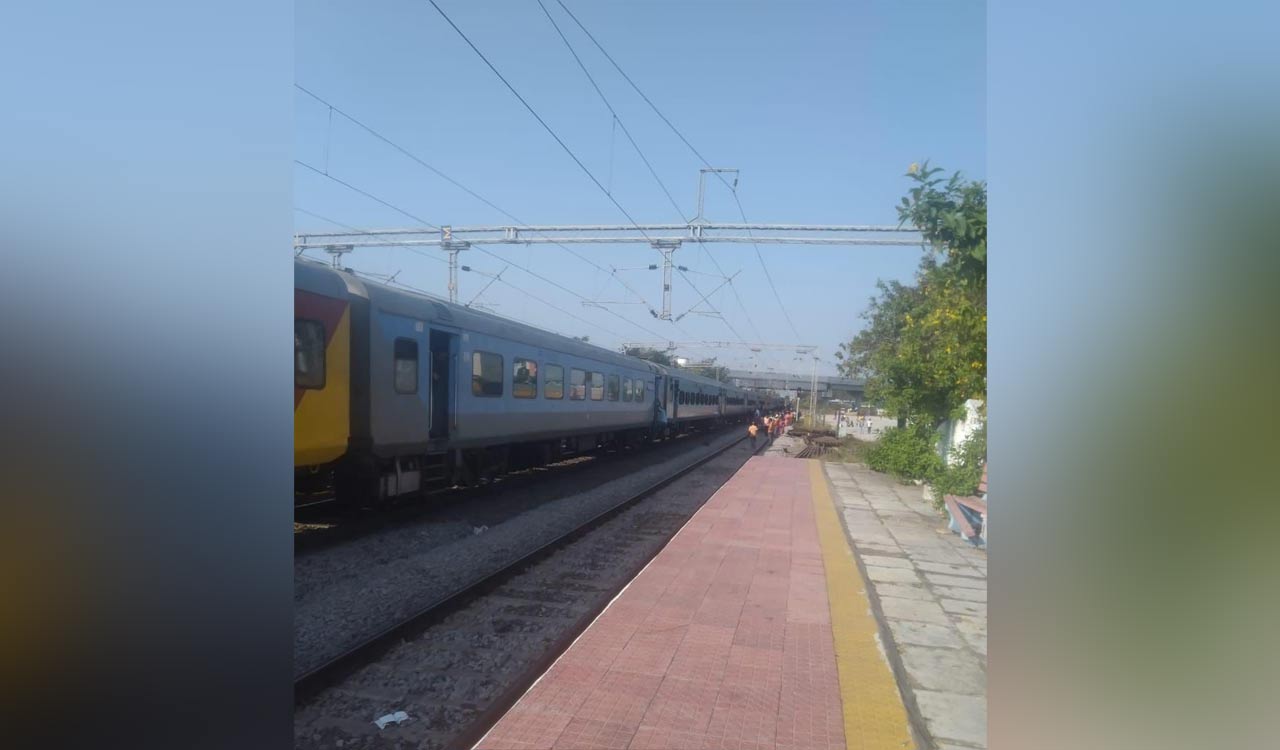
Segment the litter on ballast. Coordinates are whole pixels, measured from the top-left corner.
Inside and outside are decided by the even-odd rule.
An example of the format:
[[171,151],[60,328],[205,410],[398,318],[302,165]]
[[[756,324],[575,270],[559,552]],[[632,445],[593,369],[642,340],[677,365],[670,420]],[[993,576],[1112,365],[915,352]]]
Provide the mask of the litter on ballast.
[[374,721],[380,730],[385,728],[388,724],[395,723],[399,723],[409,720],[408,714],[403,711],[398,711],[386,715]]

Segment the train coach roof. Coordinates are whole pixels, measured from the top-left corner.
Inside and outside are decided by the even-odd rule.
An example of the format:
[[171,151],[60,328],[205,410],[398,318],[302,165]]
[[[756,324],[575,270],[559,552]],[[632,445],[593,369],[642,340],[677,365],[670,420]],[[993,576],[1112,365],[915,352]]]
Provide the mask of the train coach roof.
[[307,259],[295,258],[295,288],[334,298],[346,298],[350,297],[367,298],[364,281],[350,274],[340,273],[330,266]]
[[646,368],[655,373],[660,371],[657,365],[568,337],[553,333],[510,319],[446,301],[442,298],[398,288],[356,276],[354,272],[337,270],[320,263],[299,258],[296,262],[296,269],[306,267],[350,280],[365,290],[372,305],[389,313],[429,321],[470,332],[496,336],[541,348],[608,363],[621,367]]
[[744,389],[683,370],[678,368],[661,365],[654,365],[661,373],[677,379],[682,383],[694,383],[713,388],[720,388],[729,393],[745,393]]

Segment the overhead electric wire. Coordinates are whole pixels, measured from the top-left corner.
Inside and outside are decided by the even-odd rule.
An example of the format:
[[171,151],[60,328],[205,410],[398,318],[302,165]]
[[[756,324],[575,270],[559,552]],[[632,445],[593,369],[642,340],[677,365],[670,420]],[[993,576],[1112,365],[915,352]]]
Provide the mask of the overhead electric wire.
[[[624,337],[594,322],[575,315],[521,288],[502,280],[500,271],[497,275],[480,272],[491,277],[490,281],[466,306],[470,306],[496,281],[500,281],[536,301],[579,321],[595,327],[622,341]],[[300,212],[360,234],[370,234],[365,231],[301,207],[295,207],[295,211]],[[388,278],[385,282],[397,285],[432,298],[445,299],[439,295]],[[423,253],[410,245],[407,249],[443,263],[443,259]],[[360,271],[354,271],[358,274],[377,278],[378,274]],[[497,256],[493,256],[509,267],[515,265]],[[642,327],[640,328],[653,335],[657,334]],[[565,290],[575,295],[581,297],[570,290]]]
[[315,173],[366,197],[384,206],[435,230],[439,230],[439,227],[413,214],[338,178],[334,177],[326,172],[298,159],[294,159],[295,163],[315,172]]
[[[592,42],[619,73],[666,124],[707,167],[711,168],[710,164],[701,154],[634,82],[601,44],[572,12],[567,7],[562,0],[557,0],[558,4]],[[718,179],[725,180],[721,175]]]
[[[610,193],[555,131],[514,87],[506,78],[440,7],[434,0],[427,0],[453,29],[520,102],[600,190],[635,226],[639,227],[638,223]],[[641,230],[641,234],[649,240],[648,235]]]
[[[714,169],[710,163],[630,77],[575,15],[570,11],[562,0],[556,0],[560,6],[634,90],[672,131],[708,169]],[[794,334],[799,338],[799,333],[784,305],[762,256],[757,243],[753,242],[753,247],[772,291],[783,314]],[[730,185],[719,172],[713,172],[732,193],[744,224],[749,223],[737,194],[736,188]],[[747,236],[753,237],[750,228]]]
[[[748,225],[746,230],[749,237],[753,239],[752,244],[757,258],[780,309],[798,341],[800,335],[785,306],[773,280],[770,272],[764,260],[758,245],[754,240],[754,234]],[[749,223],[735,187],[731,192],[738,207],[744,225]]]
[[[573,57],[575,61],[613,117],[614,122],[620,127],[647,168],[682,220],[687,224],[690,220],[684,214],[666,186],[604,93],[559,25],[551,15],[542,0],[536,0],[559,37]],[[710,294],[703,294],[686,274],[683,269],[677,269],[681,276],[701,298],[691,309],[704,301],[743,343],[747,343],[709,299]],[[716,261],[711,258],[719,271],[721,280],[729,278]],[[748,320],[759,339],[759,333],[749,315],[747,314]],[[677,323],[681,315],[672,320],[673,324]],[[747,312],[738,296],[740,306]]]
[[[518,269],[577,298],[581,301],[594,302],[585,296],[568,288],[557,282],[533,270],[502,257],[480,246],[473,246],[471,249],[485,254],[507,265]],[[600,307],[607,313],[651,335],[657,336],[661,335],[605,307]]]
[[621,345],[626,339],[615,332],[608,329],[593,321],[587,320],[536,296],[524,289],[504,280],[499,279],[500,283],[510,287],[551,308],[569,317],[595,327],[615,337]]
[[472,307],[476,302],[495,282],[500,280],[502,274],[507,269],[505,269],[496,275],[491,275],[489,282],[484,285],[472,298],[469,302],[464,305],[466,307]]
[[[495,259],[507,266],[516,268],[581,300],[590,301],[586,296],[574,291],[555,281],[526,267],[506,259],[482,247],[474,246],[472,250],[478,251]],[[330,177],[353,191],[370,198],[419,222],[428,223],[424,220],[349,183]],[[612,310],[602,307],[604,311],[651,335],[661,337],[658,333],[628,319]],[[318,170],[303,162],[295,160],[300,164],[324,176],[329,177]],[[422,254],[416,247],[408,246],[413,251]],[[363,230],[354,230],[364,234]]]
[[[300,207],[295,206],[293,210],[306,214],[356,233],[372,236],[380,236],[375,233],[360,229]],[[447,264],[447,261],[411,246],[406,246],[407,249],[423,257],[439,262]],[[357,191],[363,194],[363,191]]]
[[609,101],[579,56],[576,51],[550,13],[542,0],[535,0],[582,71],[613,117],[615,122],[621,129],[677,213],[686,224],[689,219],[683,213],[678,204],[653,166]]
[[[452,177],[443,172],[365,123],[315,93],[295,82],[295,87],[301,91],[327,107],[331,113],[335,112],[420,165],[474,198],[520,225],[526,227],[530,225]],[[610,271],[585,256],[560,243],[552,243],[558,247],[602,272]],[[614,273],[609,273],[625,288],[652,309],[653,305],[642,295]]]
[[[426,0],[499,79],[506,87],[552,137],[597,187],[609,200],[647,240],[653,241],[636,220],[598,179],[556,132],[502,74],[494,65],[453,21],[434,0]],[[681,275],[694,291],[701,294],[696,285],[681,271]],[[726,318],[725,323],[738,335]]]

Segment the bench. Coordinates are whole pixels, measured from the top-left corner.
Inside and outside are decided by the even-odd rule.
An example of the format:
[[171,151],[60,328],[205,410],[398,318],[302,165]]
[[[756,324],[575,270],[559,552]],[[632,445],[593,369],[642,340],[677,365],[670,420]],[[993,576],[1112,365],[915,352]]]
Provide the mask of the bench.
[[985,498],[987,491],[987,468],[984,463],[982,478],[977,491],[983,496],[958,497],[953,495],[946,495],[943,500],[951,520],[950,529],[975,546],[986,546],[987,504]]

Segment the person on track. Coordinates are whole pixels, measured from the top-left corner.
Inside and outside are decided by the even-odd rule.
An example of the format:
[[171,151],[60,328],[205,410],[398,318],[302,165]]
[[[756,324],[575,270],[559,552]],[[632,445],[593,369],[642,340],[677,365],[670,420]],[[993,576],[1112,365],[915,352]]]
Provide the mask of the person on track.
[[759,431],[757,424],[754,421],[749,424],[748,430],[748,434],[750,438],[752,449],[754,451],[757,445],[757,435]]

